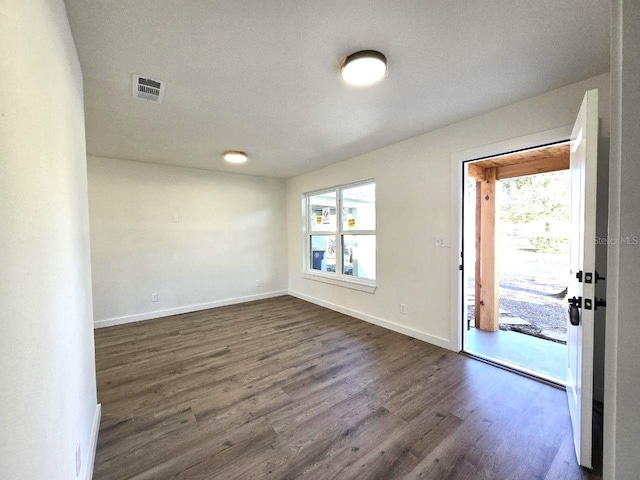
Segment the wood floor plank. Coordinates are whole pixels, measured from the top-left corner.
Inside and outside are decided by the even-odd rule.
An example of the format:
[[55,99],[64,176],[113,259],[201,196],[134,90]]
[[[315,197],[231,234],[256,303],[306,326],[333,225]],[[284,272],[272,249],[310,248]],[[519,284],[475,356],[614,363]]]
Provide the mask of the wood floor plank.
[[572,434],[564,392],[440,348],[288,296],[95,330],[98,394],[103,410],[94,475],[95,480],[196,479],[397,479],[586,479],[599,477],[578,467],[572,448]]

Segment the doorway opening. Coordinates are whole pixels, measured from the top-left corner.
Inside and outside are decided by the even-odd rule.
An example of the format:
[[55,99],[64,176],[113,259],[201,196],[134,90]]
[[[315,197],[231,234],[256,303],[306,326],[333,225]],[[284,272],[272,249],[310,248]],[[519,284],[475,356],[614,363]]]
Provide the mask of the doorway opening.
[[566,299],[569,275],[569,249],[571,205],[570,146],[568,141],[466,162],[463,175],[463,275],[464,291],[463,350],[475,356],[561,385],[565,384],[567,365],[567,326]]

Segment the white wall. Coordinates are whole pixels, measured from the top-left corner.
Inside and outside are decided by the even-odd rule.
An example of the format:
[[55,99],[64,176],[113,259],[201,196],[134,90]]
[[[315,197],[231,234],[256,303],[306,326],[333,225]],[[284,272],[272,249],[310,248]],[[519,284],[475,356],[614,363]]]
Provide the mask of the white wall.
[[[287,180],[289,290],[295,295],[370,321],[378,323],[451,349],[458,348],[455,336],[456,314],[452,310],[452,276],[458,274],[453,267],[455,248],[435,248],[435,236],[450,237],[454,220],[451,213],[452,184],[450,175],[453,153],[573,124],[585,91],[594,88],[600,88],[600,114],[603,119],[603,135],[608,136],[609,114],[608,73],[600,76],[518,103],[304,175]],[[372,177],[376,179],[377,213],[377,291],[373,294],[309,280],[302,275],[303,249],[301,214],[301,199],[304,192]],[[407,315],[399,314],[399,303],[407,304]]]
[[[607,346],[606,350],[604,438],[604,480],[640,479],[640,317],[638,306],[640,294],[640,246],[634,240],[640,237],[640,86],[640,3],[636,0],[615,0],[612,9],[612,36],[611,81],[612,114],[609,198],[609,242],[607,289]],[[621,239],[631,239],[631,243],[622,244]]]
[[[0,478],[15,480],[48,480],[86,478],[90,473],[94,443],[92,432],[97,411],[93,333],[82,77],[62,0],[22,0],[2,2],[0,13],[0,201]],[[82,470],[76,478],[76,447],[81,447]]]
[[[286,217],[284,180],[94,157],[89,157],[89,193],[94,301],[94,315],[97,327],[219,306],[223,304],[260,298],[283,292],[287,290]],[[151,302],[152,293],[158,293],[158,302]]]

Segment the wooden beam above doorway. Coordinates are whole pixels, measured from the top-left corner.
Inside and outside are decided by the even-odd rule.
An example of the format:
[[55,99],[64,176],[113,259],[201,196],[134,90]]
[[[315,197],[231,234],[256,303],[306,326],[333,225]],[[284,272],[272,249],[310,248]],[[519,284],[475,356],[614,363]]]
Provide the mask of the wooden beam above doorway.
[[544,158],[536,160],[524,162],[517,164],[503,166],[496,169],[497,173],[496,178],[500,180],[537,174],[554,172],[569,169],[570,163],[568,151],[566,157]]
[[564,144],[556,145],[498,156],[468,164],[468,176],[478,181],[483,181],[486,177],[486,173],[487,169],[496,168],[496,179],[500,180],[529,175],[554,172],[555,171],[565,170],[569,168],[570,154],[570,145],[568,143]]
[[477,181],[481,181],[485,180],[486,176],[485,169],[475,163],[470,163],[468,166],[468,176],[475,179]]

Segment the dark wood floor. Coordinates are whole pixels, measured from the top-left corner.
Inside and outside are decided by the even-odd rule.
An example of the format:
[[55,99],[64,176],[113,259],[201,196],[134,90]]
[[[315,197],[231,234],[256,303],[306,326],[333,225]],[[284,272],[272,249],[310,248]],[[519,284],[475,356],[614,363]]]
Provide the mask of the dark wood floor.
[[152,479],[394,479],[590,479],[575,463],[565,392],[471,359],[291,297],[279,298],[97,330],[95,334],[99,399],[103,410],[94,475],[95,480]]

